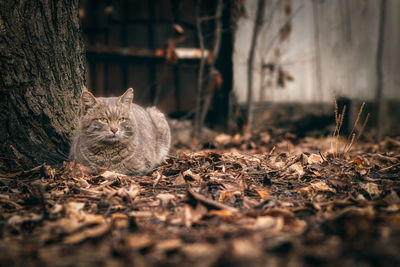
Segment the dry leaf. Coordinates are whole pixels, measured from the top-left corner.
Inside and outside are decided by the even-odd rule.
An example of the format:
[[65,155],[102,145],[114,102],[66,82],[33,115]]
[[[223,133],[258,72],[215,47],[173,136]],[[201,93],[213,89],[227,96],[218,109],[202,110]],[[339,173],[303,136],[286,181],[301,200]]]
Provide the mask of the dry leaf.
[[365,159],[364,161],[361,157],[356,157],[350,162],[358,164],[366,165]]
[[316,154],[311,154],[308,158],[308,164],[319,164],[323,163],[323,160],[321,156]]
[[195,208],[188,204],[185,204],[184,207],[184,220],[186,227],[191,227],[192,224],[199,221],[207,212],[207,208],[200,204],[197,204]]
[[156,199],[159,199],[160,201],[161,206],[166,206],[170,203],[172,203],[173,204],[175,199],[176,199],[174,195],[170,194],[158,194],[156,197]]
[[241,193],[242,192],[236,190],[234,191],[223,191],[218,200],[220,202],[225,202],[229,200],[233,195],[240,195]]
[[191,170],[189,169],[183,172],[183,176],[186,182],[187,181],[191,179],[197,182],[200,182],[201,180],[201,178],[199,174],[193,174]]
[[182,174],[183,173],[179,173],[177,178],[174,180],[173,185],[177,186],[186,185],[187,183]]
[[270,197],[270,196],[269,192],[262,190],[255,189],[257,190],[255,190],[263,201],[264,200],[271,198]]
[[105,234],[110,230],[111,226],[109,223],[104,223],[99,225],[98,225],[84,230],[75,234],[73,234],[64,238],[63,242],[66,244],[76,244],[81,242],[87,239],[92,238],[103,236]]
[[255,242],[248,238],[238,238],[240,239],[235,239],[233,242],[233,254],[240,257],[253,258],[255,258],[259,256],[262,252],[261,248],[258,246],[259,242]]
[[162,240],[158,242],[157,243],[155,247],[156,250],[167,251],[175,250],[179,248],[183,245],[181,239],[168,239],[166,240]]
[[230,135],[222,134],[215,136],[215,142],[219,145],[225,145],[231,142],[232,138]]
[[292,164],[289,168],[289,169],[295,172],[298,176],[298,177],[302,177],[304,174],[304,172],[302,164],[300,162],[296,162],[298,163]]
[[219,216],[219,217],[223,218],[227,219],[225,218],[230,218],[235,214],[231,211],[225,210],[209,210],[207,214],[212,216],[213,215]]
[[382,192],[379,188],[377,184],[373,183],[360,183],[360,187],[366,191],[370,196],[373,200],[374,199],[380,196]]
[[312,183],[311,186],[312,188],[317,191],[324,192],[330,192],[335,194],[336,192],[336,190],[327,185],[324,181],[318,181],[320,182]]
[[257,218],[255,224],[257,228],[267,230],[273,232],[281,231],[283,227],[284,223],[284,220],[282,216],[275,217],[271,216],[260,216],[258,217]]
[[126,239],[126,243],[129,248],[133,250],[140,250],[144,248],[150,247],[150,246],[154,245],[155,241],[154,238],[153,238],[147,234],[133,234],[135,235],[131,235]]

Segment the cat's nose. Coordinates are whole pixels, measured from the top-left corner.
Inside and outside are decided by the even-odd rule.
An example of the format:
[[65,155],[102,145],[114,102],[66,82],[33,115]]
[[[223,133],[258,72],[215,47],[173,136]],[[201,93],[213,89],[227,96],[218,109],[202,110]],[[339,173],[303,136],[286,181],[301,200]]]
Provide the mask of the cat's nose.
[[109,129],[114,133],[112,134],[116,134],[116,133],[118,130],[118,128],[112,127]]

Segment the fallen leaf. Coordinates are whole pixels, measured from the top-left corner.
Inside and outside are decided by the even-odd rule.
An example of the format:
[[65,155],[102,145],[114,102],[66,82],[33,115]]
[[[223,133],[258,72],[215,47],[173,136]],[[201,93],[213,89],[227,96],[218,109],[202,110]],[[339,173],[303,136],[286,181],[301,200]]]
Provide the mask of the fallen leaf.
[[232,138],[230,135],[224,134],[220,134],[215,137],[215,142],[219,145],[225,145],[231,142]]
[[218,200],[220,202],[225,202],[229,200],[233,195],[240,195],[241,193],[242,192],[235,190],[236,191],[231,190],[233,191],[223,191]]
[[380,196],[382,192],[379,188],[377,184],[373,183],[360,183],[360,187],[366,191],[372,199],[374,199]]
[[183,176],[185,180],[186,181],[190,180],[190,179],[194,181],[199,182],[201,181],[201,178],[199,174],[193,174],[191,170],[189,169],[183,172]]
[[174,180],[173,185],[177,186],[186,185],[187,183],[182,174],[183,173],[179,173],[177,178]]
[[252,240],[248,238],[238,238],[240,239],[235,239],[233,242],[233,254],[239,257],[251,258],[255,258],[262,254],[262,250],[259,246],[259,242],[255,242]]
[[175,238],[177,239],[172,239],[162,240],[158,242],[157,243],[155,247],[156,250],[167,251],[175,250],[179,248],[183,245],[181,239]]
[[318,181],[320,182],[312,183],[311,186],[312,188],[317,191],[324,192],[330,192],[335,194],[336,192],[336,190],[327,185],[324,181]]
[[185,204],[184,207],[184,218],[185,226],[187,227],[191,227],[193,223],[198,222],[207,212],[207,208],[200,204],[197,204],[194,208],[190,205],[189,204]]
[[7,220],[7,224],[12,225],[17,225],[21,224],[25,222],[36,222],[40,221],[43,217],[44,216],[34,213],[29,213],[29,214],[22,216],[18,215],[14,215]]
[[365,159],[364,161],[363,159],[359,157],[356,157],[350,162],[358,164],[366,165]]
[[256,191],[262,200],[266,200],[270,198],[270,196],[269,192],[263,190],[259,190],[257,189],[254,191]]
[[304,172],[302,164],[299,162],[293,164],[288,168],[291,170],[295,172],[298,176],[298,177],[302,177],[304,174]]
[[76,244],[81,242],[87,239],[92,238],[103,236],[105,234],[110,230],[111,226],[109,223],[104,223],[99,225],[98,225],[84,230],[80,232],[73,234],[64,238],[63,241],[66,244]]
[[311,154],[308,158],[308,163],[311,164],[320,164],[324,162],[322,161],[324,161],[320,155],[315,154]]
[[222,218],[230,218],[235,214],[231,211],[225,210],[209,210],[207,214],[212,216],[213,215],[218,216]]
[[172,203],[173,204],[175,199],[176,199],[174,195],[166,193],[161,193],[156,196],[156,199],[159,199],[160,201],[161,206],[166,206],[170,203]]
[[129,248],[133,250],[140,250],[154,245],[155,241],[154,238],[151,237],[147,234],[136,234],[132,235],[129,235],[126,240],[126,243]]
[[257,228],[270,231],[273,232],[281,231],[283,227],[284,223],[284,220],[282,216],[275,217],[271,216],[258,216],[256,220],[255,225]]
[[200,242],[195,242],[197,243],[189,244],[185,244],[182,248],[181,250],[185,256],[193,261],[199,260],[204,266],[213,266],[212,262],[215,262],[218,258],[220,253],[216,253],[216,248],[212,244]]
[[387,202],[391,204],[394,203],[400,203],[400,199],[398,195],[395,191],[392,190],[390,193],[391,194],[386,195],[384,199]]

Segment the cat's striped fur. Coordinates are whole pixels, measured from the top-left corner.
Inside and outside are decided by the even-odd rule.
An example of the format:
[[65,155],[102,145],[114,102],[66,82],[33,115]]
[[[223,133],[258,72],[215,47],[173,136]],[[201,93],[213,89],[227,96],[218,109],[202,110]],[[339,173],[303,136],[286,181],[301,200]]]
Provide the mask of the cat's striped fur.
[[70,159],[79,163],[93,170],[98,170],[104,168],[107,170],[125,174],[134,174],[138,175],[147,173],[157,166],[168,153],[171,140],[170,129],[165,117],[161,112],[154,107],[145,109],[133,103],[133,89],[130,88],[120,97],[95,98],[90,92],[84,91],[81,98],[82,104],[81,116],[78,129],[70,151]]

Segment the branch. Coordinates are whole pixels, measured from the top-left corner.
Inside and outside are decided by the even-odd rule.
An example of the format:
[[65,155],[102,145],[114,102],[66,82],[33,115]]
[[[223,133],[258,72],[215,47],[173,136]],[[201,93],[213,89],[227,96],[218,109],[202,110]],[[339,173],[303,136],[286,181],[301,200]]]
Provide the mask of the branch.
[[255,50],[258,35],[262,25],[265,5],[266,0],[258,0],[257,10],[254,28],[253,29],[252,39],[251,41],[248,61],[247,74],[247,127],[246,131],[251,132],[253,125],[253,115],[254,111],[253,98],[252,80],[253,68],[252,70],[254,60]]
[[383,80],[382,61],[383,57],[384,37],[385,24],[386,10],[386,6],[387,0],[381,0],[380,13],[379,23],[378,42],[377,52],[376,59],[376,72],[377,78],[376,97],[375,102],[377,109],[377,126],[376,124],[377,130],[376,141],[380,141],[382,137],[382,128],[384,118],[383,113]]
[[272,48],[275,42],[278,38],[280,34],[280,30],[287,24],[292,21],[292,20],[304,6],[305,5],[300,5],[291,16],[287,17],[287,18],[274,36],[271,38],[271,42],[270,42],[268,47],[265,51],[263,57],[262,55],[263,59],[265,54],[266,56],[268,53]]
[[[223,0],[218,0],[216,8],[216,12],[214,17],[217,18],[215,23],[214,38],[214,43],[212,51],[212,57],[213,63],[210,68],[208,76],[212,77],[211,81],[208,86],[209,90],[205,99],[202,109],[200,119],[200,123],[199,127],[201,132],[201,130],[204,124],[205,119],[212,101],[213,93],[212,87],[213,87],[219,73],[215,68],[215,63],[218,57],[220,49],[221,42],[222,28],[222,20],[223,4]],[[218,89],[220,88],[215,88]]]
[[198,75],[197,86],[197,90],[196,109],[195,113],[194,132],[195,136],[199,136],[201,129],[200,125],[201,119],[201,112],[202,96],[203,78],[205,65],[204,50],[204,41],[202,33],[202,27],[200,17],[200,8],[201,0],[197,0],[196,15],[196,25],[199,42],[199,46],[201,51],[201,57]]

